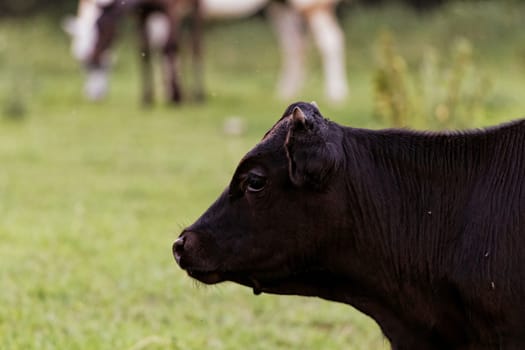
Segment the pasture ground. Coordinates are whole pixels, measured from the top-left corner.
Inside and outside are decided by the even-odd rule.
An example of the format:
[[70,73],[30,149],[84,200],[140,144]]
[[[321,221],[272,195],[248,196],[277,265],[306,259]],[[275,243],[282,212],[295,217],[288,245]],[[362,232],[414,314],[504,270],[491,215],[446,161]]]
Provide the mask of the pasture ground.
[[[208,103],[171,108],[161,104],[147,111],[138,105],[138,80],[135,44],[127,35],[118,47],[110,98],[102,104],[89,104],[81,98],[81,72],[69,55],[67,38],[60,32],[58,21],[41,18],[0,21],[0,349],[256,349],[388,349],[375,323],[348,306],[310,298],[263,295],[255,298],[249,289],[230,284],[204,288],[189,279],[174,263],[170,246],[182,227],[196,219],[225,187],[239,159],[278,118],[288,103],[274,98],[279,55],[271,30],[261,18],[209,25],[206,35],[207,48],[206,71]],[[315,51],[310,47],[311,74],[300,100],[316,100],[327,117],[343,124],[375,128],[390,126],[387,121],[374,118],[373,76],[376,69],[376,42],[386,30],[397,40],[398,50],[411,70],[416,71],[425,47],[432,46],[445,63],[453,41],[460,37],[469,41],[478,70],[489,77],[491,87],[483,112],[467,124],[473,128],[521,117],[525,112],[525,33],[522,27],[525,5],[491,1],[473,5],[455,3],[423,17],[400,7],[381,9],[356,9],[342,13],[347,40],[347,57],[351,96],[343,106],[332,106],[322,98],[322,80]],[[224,136],[221,125],[230,116],[242,117],[248,129],[241,137]]]

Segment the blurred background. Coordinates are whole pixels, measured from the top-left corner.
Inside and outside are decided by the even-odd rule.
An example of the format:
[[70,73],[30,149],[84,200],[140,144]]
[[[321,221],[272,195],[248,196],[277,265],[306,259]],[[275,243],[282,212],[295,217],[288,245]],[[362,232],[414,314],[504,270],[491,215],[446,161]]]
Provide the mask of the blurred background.
[[[376,324],[349,306],[308,298],[263,295],[255,298],[249,289],[230,284],[202,288],[175,265],[170,246],[182,228],[195,220],[226,186],[238,161],[280,117],[287,105],[297,100],[316,101],[325,116],[341,124],[367,128],[404,127],[433,130],[482,127],[522,117],[525,113],[525,5],[522,1],[398,0],[342,1],[337,8],[337,17],[344,33],[349,96],[337,104],[324,98],[321,60],[311,39],[306,49],[307,77],[298,97],[286,101],[275,96],[280,64],[279,45],[264,10],[245,18],[207,22],[204,29],[204,77],[207,95],[204,103],[189,102],[177,107],[166,104],[158,88],[154,107],[141,107],[136,33],[130,18],[122,23],[113,51],[109,96],[96,104],[83,98],[84,71],[70,54],[70,40],[60,27],[65,14],[76,14],[77,2],[70,0],[0,0],[0,349],[389,349]],[[183,41],[181,71],[189,70],[189,50]],[[156,84],[160,84],[160,70],[155,69]]]

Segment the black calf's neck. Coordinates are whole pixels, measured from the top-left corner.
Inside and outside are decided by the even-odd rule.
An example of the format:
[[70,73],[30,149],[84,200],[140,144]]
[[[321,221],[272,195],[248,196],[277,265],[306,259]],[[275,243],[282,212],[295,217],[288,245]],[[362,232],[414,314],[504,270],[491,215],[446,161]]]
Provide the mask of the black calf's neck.
[[[474,239],[486,246],[496,239],[505,240],[503,235],[498,235],[500,229],[494,225],[481,232],[473,232],[476,220],[484,220],[484,216],[491,215],[493,220],[509,221],[514,216],[519,217],[519,203],[523,201],[524,191],[525,167],[525,120],[487,129],[446,133],[426,133],[395,129],[375,131],[345,128],[345,140],[343,146],[346,154],[347,200],[356,250],[366,256],[382,256],[393,265],[380,267],[392,277],[402,280],[409,274],[418,279],[425,278],[430,282],[435,278],[439,279],[441,271],[450,271],[451,266],[464,258],[457,256],[457,252],[465,252],[458,245],[471,244]],[[503,205],[507,208],[505,213],[498,213],[498,205]],[[475,245],[477,250],[484,249]]]

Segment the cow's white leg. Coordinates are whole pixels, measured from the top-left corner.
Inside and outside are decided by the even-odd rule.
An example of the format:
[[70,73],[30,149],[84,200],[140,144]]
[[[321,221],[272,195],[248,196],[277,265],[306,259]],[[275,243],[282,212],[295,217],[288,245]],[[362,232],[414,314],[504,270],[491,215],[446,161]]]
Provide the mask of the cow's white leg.
[[297,95],[303,84],[305,75],[304,71],[305,61],[304,53],[305,49],[305,40],[302,28],[302,18],[296,11],[285,5],[277,3],[272,3],[268,9],[268,15],[277,36],[279,45],[281,50],[281,71],[278,86],[278,93],[280,98],[288,99]]
[[106,96],[108,89],[108,68],[96,68],[94,69],[89,69],[87,73],[84,89],[85,94],[88,99],[92,101],[97,101],[101,100]]
[[345,60],[345,45],[343,32],[338,23],[335,15],[333,6],[328,5],[326,6],[319,6],[311,9],[305,13],[309,27],[313,35],[315,42],[321,53],[325,78],[325,91],[328,98],[335,102],[340,102],[345,99],[348,93],[348,87],[346,75]]

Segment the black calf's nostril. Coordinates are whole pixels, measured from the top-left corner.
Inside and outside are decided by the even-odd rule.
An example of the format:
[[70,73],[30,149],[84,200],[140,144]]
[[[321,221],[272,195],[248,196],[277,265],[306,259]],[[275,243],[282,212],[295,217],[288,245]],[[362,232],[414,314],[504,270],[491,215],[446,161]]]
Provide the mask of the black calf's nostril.
[[173,255],[177,263],[182,267],[181,256],[183,254],[184,248],[184,237],[179,237],[173,244],[172,249]]
[[174,243],[173,248],[173,252],[175,253],[179,253],[183,252],[184,248],[184,243],[185,241],[184,237],[179,237]]

